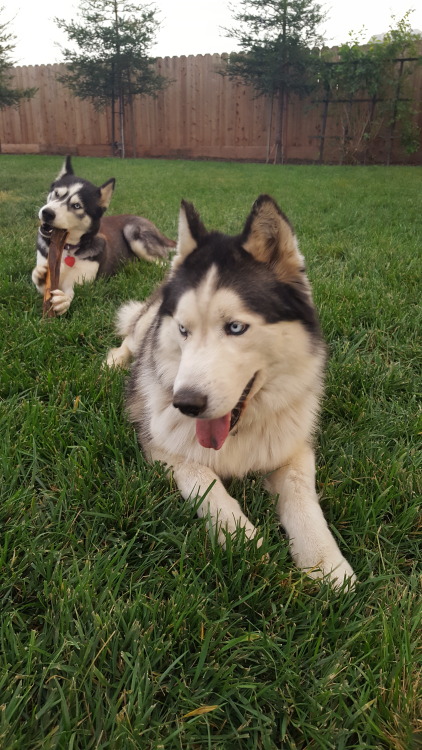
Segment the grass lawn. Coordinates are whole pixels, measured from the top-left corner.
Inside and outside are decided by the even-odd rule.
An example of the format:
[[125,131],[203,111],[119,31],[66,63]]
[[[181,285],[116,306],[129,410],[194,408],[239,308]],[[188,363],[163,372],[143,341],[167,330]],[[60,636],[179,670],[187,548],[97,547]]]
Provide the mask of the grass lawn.
[[[122,301],[147,295],[163,276],[163,269],[140,262],[127,267],[116,277],[77,289],[69,314],[50,322],[41,321],[42,299],[31,284],[38,210],[63,159],[49,156],[0,156],[0,295],[1,385],[0,396],[1,537],[0,750],[170,749],[267,750],[416,749],[422,743],[420,664],[416,658],[420,628],[418,517],[421,473],[420,428],[417,423],[421,319],[421,169],[409,167],[326,167],[148,160],[74,159],[75,172],[98,184],[115,175],[117,184],[110,212],[134,212],[146,216],[175,239],[180,198],[193,200],[207,227],[238,233],[254,199],[262,192],[271,193],[293,221],[305,256],[330,353],[325,401],[318,443],[318,486],[324,511],[343,551],[360,578],[355,593],[337,594],[301,575],[292,564],[285,539],[259,477],[232,483],[231,489],[265,537],[259,554],[237,537],[224,551],[213,545],[193,508],[184,502],[159,465],[146,466],[124,413],[124,374],[100,369],[108,347],[117,343],[113,330],[114,313]],[[271,561],[260,561],[263,548]]]

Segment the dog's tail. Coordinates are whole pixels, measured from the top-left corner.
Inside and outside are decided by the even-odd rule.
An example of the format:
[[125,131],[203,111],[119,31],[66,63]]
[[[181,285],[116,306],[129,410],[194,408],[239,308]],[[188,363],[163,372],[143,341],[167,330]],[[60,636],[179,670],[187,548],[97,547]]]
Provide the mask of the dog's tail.
[[144,312],[146,307],[146,302],[130,301],[121,306],[117,313],[116,322],[116,331],[121,338],[125,338],[133,333],[136,324]]

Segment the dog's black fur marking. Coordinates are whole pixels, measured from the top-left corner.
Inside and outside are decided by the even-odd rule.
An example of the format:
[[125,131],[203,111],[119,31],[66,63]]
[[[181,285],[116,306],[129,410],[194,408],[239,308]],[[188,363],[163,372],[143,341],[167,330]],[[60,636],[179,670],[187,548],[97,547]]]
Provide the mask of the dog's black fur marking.
[[198,243],[197,248],[190,253],[176,271],[170,282],[164,286],[162,303],[160,311],[160,315],[173,315],[179,299],[187,291],[198,286],[213,265],[217,267],[217,288],[229,288],[236,292],[248,308],[262,316],[267,323],[276,323],[282,321],[301,321],[313,337],[320,338],[321,334],[318,318],[315,310],[309,301],[307,293],[299,281],[289,283],[278,280],[275,274],[267,264],[257,261],[241,246],[242,236],[230,237],[213,231]]

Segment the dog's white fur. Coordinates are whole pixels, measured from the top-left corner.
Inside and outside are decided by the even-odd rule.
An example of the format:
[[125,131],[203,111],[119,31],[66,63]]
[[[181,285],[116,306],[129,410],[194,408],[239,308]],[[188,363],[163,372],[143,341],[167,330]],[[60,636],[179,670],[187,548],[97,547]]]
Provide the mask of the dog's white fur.
[[[248,538],[256,537],[258,531],[243,512],[238,503],[226,490],[220,478],[241,477],[250,472],[264,473],[268,490],[276,496],[278,516],[289,537],[292,556],[298,566],[314,578],[325,576],[338,588],[347,578],[350,586],[354,580],[353,570],[340,551],[322,513],[315,488],[315,463],[312,439],[323,389],[324,349],[313,344],[309,333],[301,322],[284,320],[269,325],[258,313],[250,311],[234,290],[217,286],[217,271],[213,265],[198,286],[188,289],[181,295],[173,315],[163,317],[153,340],[151,332],[156,326],[161,297],[150,304],[132,302],[120,308],[116,329],[123,338],[121,346],[108,352],[108,366],[124,366],[135,358],[129,409],[133,421],[140,426],[140,441],[147,459],[162,462],[172,468],[176,483],[184,499],[204,497],[197,513],[208,518],[223,545],[227,534],[242,526]],[[173,395],[181,390],[198,387],[207,395],[207,406],[201,417],[208,419],[218,418],[233,409],[245,387],[256,372],[256,377],[238,426],[218,451],[202,447],[195,434],[195,420],[173,407]],[[270,210],[271,222],[264,216],[269,207],[264,203],[244,248],[257,256],[260,252],[258,235],[272,223],[276,222],[280,237],[280,273],[290,274],[303,265],[296,241],[287,222]],[[182,207],[179,224],[179,239],[172,274],[197,246]],[[246,335],[230,336],[222,334],[222,325],[233,320],[249,326]],[[185,338],[180,333],[180,326],[190,334]]]

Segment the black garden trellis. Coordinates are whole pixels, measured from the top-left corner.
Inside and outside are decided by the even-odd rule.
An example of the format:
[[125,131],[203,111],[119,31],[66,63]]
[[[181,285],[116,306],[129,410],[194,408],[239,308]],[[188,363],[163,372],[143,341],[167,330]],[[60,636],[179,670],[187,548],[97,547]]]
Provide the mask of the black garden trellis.
[[[326,143],[329,138],[342,141],[340,164],[344,161],[348,144],[352,139],[349,129],[350,117],[349,115],[346,120],[342,135],[327,135],[327,124],[329,116],[329,107],[335,105],[346,105],[348,115],[352,112],[354,106],[367,103],[368,107],[367,117],[361,137],[364,142],[362,158],[363,164],[367,164],[370,141],[369,134],[375,118],[377,105],[390,103],[391,118],[387,124],[385,159],[386,166],[390,164],[398,120],[399,108],[402,103],[409,104],[413,99],[402,96],[404,68],[406,63],[416,63],[421,61],[421,57],[398,57],[391,60],[398,68],[393,95],[389,97],[379,96],[375,93],[371,96],[356,96],[352,93],[346,97],[336,97],[335,94],[338,88],[333,91],[328,81],[324,84],[324,97],[311,100],[315,104],[323,104],[321,119],[321,133],[312,137],[320,140],[318,163],[323,163]],[[341,66],[347,64],[342,61],[326,61],[325,66]],[[360,62],[356,60],[353,64],[357,66]]]

